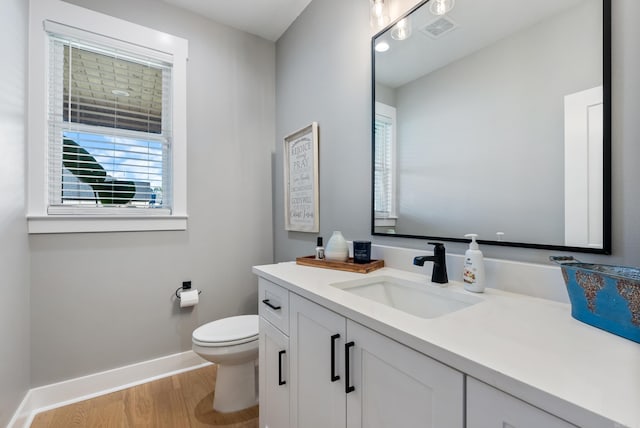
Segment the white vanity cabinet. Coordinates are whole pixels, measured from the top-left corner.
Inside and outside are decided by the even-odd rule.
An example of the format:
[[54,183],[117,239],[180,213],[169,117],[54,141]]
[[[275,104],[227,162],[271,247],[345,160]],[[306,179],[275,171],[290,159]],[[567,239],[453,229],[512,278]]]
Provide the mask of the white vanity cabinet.
[[354,390],[347,395],[347,428],[384,428],[400,426],[409,427],[440,428],[438,427],[462,428],[464,423],[464,401],[463,374],[351,320],[347,320],[347,341],[354,344],[349,353],[351,374],[348,385],[353,386]]
[[[253,272],[259,276],[261,325],[260,370],[261,387],[260,396],[261,427],[282,428],[378,428],[401,427],[474,428],[589,428],[640,427],[640,386],[634,371],[640,358],[639,344],[585,325],[572,318],[570,305],[489,287],[476,304],[433,318],[416,317],[395,304],[401,301],[379,301],[349,288],[380,283],[422,283],[428,280],[426,276],[388,266],[366,275],[297,265],[294,261],[253,267]],[[531,271],[543,282],[561,273],[546,266],[524,266],[507,264],[504,269],[514,269],[508,280],[528,277]],[[416,250],[379,248],[390,261],[409,260]],[[462,283],[452,281],[446,288],[436,288],[453,299],[466,292]],[[424,304],[425,300],[409,299],[411,303]],[[284,378],[286,385],[277,384]]]
[[328,428],[334,427],[369,428],[400,426],[463,428],[463,374],[321,306],[292,293],[290,297],[291,403],[291,427]]
[[467,377],[467,428],[576,428],[576,426],[554,416],[529,404],[477,380],[471,377]]
[[343,364],[346,334],[346,319],[342,316],[308,300],[291,293],[290,297],[291,365],[291,427],[320,428],[345,427],[346,419],[345,373]]
[[260,278],[259,283],[259,323],[259,397],[260,405],[259,410],[260,428],[289,428],[290,383],[288,321],[289,296],[288,291]]

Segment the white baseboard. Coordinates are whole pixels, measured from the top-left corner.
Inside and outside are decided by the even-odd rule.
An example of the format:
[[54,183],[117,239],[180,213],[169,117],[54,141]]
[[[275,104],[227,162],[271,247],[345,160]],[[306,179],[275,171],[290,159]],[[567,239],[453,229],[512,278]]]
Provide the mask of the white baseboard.
[[206,366],[212,364],[205,361],[192,351],[179,353],[89,375],[31,389],[27,393],[7,427],[8,428],[28,428],[37,413],[106,394],[165,377]]

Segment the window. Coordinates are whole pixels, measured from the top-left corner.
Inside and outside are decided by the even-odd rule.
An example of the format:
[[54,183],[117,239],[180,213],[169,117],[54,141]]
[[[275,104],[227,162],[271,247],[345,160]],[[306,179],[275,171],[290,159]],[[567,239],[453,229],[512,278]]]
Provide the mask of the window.
[[[396,210],[396,198],[395,155],[396,112],[395,108],[378,102],[376,102],[376,111],[374,125],[375,158],[374,161],[374,196],[375,194],[374,207],[375,217],[377,226],[395,226]],[[379,221],[381,219],[395,220],[390,223]]]
[[119,51],[85,44],[50,33],[49,136],[49,202],[48,213],[77,213],[79,208],[86,212],[111,208],[129,208],[162,210],[167,215],[171,210],[171,170],[169,161],[172,139],[170,122],[171,96],[171,65],[152,61],[139,55],[132,57]]
[[[43,134],[35,133],[29,139],[29,233],[186,229],[186,97],[186,41],[175,37],[64,3],[38,0],[29,31],[39,33],[30,47],[30,97],[29,130],[41,129]],[[42,92],[37,91],[39,76],[46,82]],[[90,31],[78,27],[91,22]]]

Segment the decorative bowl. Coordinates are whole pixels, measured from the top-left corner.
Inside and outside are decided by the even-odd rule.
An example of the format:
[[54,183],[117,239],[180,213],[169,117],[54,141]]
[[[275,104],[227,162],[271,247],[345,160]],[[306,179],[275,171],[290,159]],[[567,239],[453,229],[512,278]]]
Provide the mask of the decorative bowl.
[[571,257],[553,257],[549,258],[560,265],[571,303],[571,313],[574,318],[585,323],[612,333],[640,343],[640,268],[583,263]]

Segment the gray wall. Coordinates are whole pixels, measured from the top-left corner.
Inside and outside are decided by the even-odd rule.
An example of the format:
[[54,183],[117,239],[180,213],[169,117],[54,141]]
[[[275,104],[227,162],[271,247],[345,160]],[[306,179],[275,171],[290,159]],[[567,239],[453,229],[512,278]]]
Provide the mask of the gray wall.
[[[276,261],[290,260],[298,256],[312,253],[314,238],[311,234],[291,233],[283,230],[281,152],[280,141],[287,133],[313,120],[319,120],[321,157],[320,174],[321,235],[328,237],[333,229],[341,230],[348,239],[365,239],[370,231],[369,169],[370,165],[370,89],[368,13],[365,2],[314,0],[277,43],[277,149],[275,173],[274,225]],[[638,190],[640,170],[636,165],[640,156],[640,121],[636,120],[640,112],[640,53],[634,41],[640,39],[640,29],[635,23],[640,17],[640,3],[635,0],[617,0],[613,7],[613,256],[580,255],[584,260],[640,266],[640,201]],[[515,260],[547,263],[548,251],[484,246],[485,256]],[[428,247],[425,241],[398,238],[374,237],[376,243],[422,249]],[[447,243],[449,252],[462,253],[467,248],[465,244]]]
[[[32,266],[32,387],[191,349],[191,332],[199,325],[222,317],[256,312],[257,279],[251,272],[251,265],[270,263],[273,259],[271,167],[275,136],[275,43],[215,23],[159,1],[149,0],[73,0],[75,4],[189,39],[188,88],[188,231],[180,232],[100,233],[31,236]],[[173,298],[174,290],[187,278],[202,292],[199,305],[192,309],[180,310]]]
[[276,261],[290,260],[298,256],[314,254],[316,234],[284,231],[282,144],[283,137],[315,121],[319,124],[320,216],[320,228],[326,244],[333,230],[341,230],[347,239],[366,239],[369,235],[370,173],[369,159],[370,155],[370,71],[368,1],[313,0],[276,44],[276,89],[277,109],[276,132],[277,137],[274,173],[274,216]]
[[30,382],[29,268],[29,256],[25,212],[25,136],[27,24],[28,3],[23,0],[5,0],[0,15],[0,41],[2,48],[3,65],[0,69],[0,92],[2,96],[0,107],[0,193],[2,200],[0,207],[0,270],[2,277],[0,284],[0,386],[0,426],[6,426],[29,387]]
[[592,0],[562,12],[422,77],[397,88],[398,147],[397,151],[398,219],[396,230],[398,234],[462,237],[466,233],[478,233],[482,239],[496,240],[496,231],[502,231],[510,241],[564,245],[564,96],[602,85],[602,35],[596,29],[602,18],[601,0]]
[[397,106],[397,99],[396,89],[392,88],[376,82],[375,89],[376,101],[390,106]]

